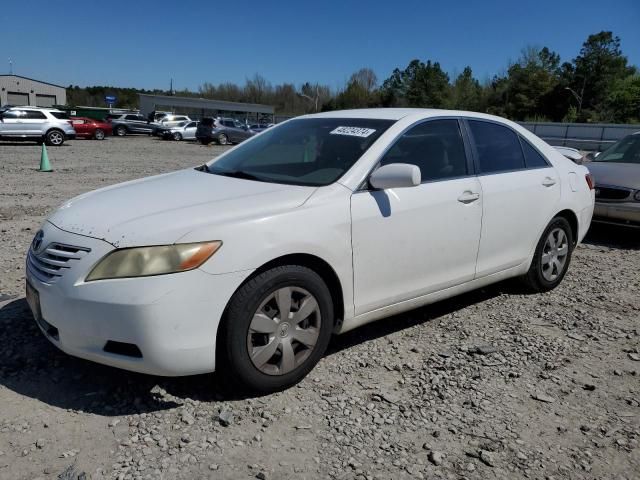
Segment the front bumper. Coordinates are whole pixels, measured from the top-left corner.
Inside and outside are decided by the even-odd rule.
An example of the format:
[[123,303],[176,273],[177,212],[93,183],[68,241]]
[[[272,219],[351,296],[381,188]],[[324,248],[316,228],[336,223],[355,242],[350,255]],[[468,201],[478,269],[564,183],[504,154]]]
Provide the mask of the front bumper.
[[[38,292],[42,322],[38,323],[42,331],[53,344],[68,354],[107,365],[148,374],[174,376],[204,373],[215,370],[216,333],[226,304],[239,285],[252,272],[248,271],[217,275],[212,275],[198,269],[182,273],[150,277],[84,282],[84,278],[94,264],[114,247],[103,241],[62,231],[48,222],[43,227],[45,247],[52,243],[81,246],[91,250],[65,268],[63,275],[52,280],[43,279],[31,261],[27,261],[27,280]],[[135,345],[141,353],[141,357],[105,351],[108,342]]]
[[626,202],[622,203],[606,202],[598,202],[595,204],[594,217],[594,221],[602,221],[634,226],[640,226],[640,202]]

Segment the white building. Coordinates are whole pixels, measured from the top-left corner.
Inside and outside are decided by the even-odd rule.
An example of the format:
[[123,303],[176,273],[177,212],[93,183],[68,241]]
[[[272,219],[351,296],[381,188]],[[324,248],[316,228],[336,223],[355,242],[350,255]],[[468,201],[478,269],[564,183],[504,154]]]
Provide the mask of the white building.
[[27,105],[32,106],[50,107],[54,105],[66,105],[66,88],[64,87],[16,75],[0,75],[0,107],[7,104],[12,105],[23,106]]

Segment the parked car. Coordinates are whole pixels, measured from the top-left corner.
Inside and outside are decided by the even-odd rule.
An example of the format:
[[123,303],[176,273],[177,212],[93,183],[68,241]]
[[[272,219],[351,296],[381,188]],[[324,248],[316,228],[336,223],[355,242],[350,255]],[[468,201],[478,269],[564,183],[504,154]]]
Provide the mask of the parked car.
[[578,150],[574,148],[567,147],[561,146],[554,146],[555,149],[568,158],[576,163],[581,164],[583,161],[583,154]]
[[118,117],[112,119],[111,123],[114,134],[118,136],[124,136],[130,134],[140,134],[142,133],[151,134],[156,125],[149,122],[143,115],[137,114],[123,114]]
[[603,152],[595,156],[590,156],[591,162],[586,164],[595,179],[595,202],[594,221],[640,227],[640,131],[622,139]]
[[183,115],[168,115],[163,117],[158,121],[153,124],[152,135],[157,136],[162,136],[164,131],[183,122],[187,122],[191,121],[190,117]]
[[569,266],[573,250],[589,229],[594,203],[591,177],[586,167],[574,164],[528,130],[513,122],[487,114],[429,109],[372,109],[320,113],[291,119],[197,167],[113,186],[71,199],[49,217],[35,236],[26,259],[27,300],[42,331],[53,344],[71,355],[130,370],[168,376],[196,374],[218,370],[229,379],[255,391],[268,392],[291,386],[304,377],[322,357],[333,333],[343,333],[364,324],[512,277],[522,277],[533,291],[549,291],[560,284]]
[[203,118],[198,127],[196,134],[197,140],[206,145],[215,142],[221,145],[233,143],[239,143],[257,134],[246,125],[236,119],[228,118]]
[[272,126],[274,125],[272,124],[251,124],[249,127],[250,130],[256,133],[259,133],[263,131]]
[[107,136],[112,135],[112,125],[107,122],[102,122],[95,119],[84,117],[71,117],[71,121],[73,126],[76,131],[76,136],[89,139],[103,140]]
[[183,140],[194,140],[198,122],[194,121],[185,122],[181,122],[177,125],[169,127],[164,127],[159,135],[166,140],[170,139],[178,141]]
[[65,140],[75,138],[76,132],[72,125],[67,113],[56,109],[24,106],[22,107],[12,107],[4,109],[0,112],[0,139],[27,140],[42,142],[52,146],[61,146]]

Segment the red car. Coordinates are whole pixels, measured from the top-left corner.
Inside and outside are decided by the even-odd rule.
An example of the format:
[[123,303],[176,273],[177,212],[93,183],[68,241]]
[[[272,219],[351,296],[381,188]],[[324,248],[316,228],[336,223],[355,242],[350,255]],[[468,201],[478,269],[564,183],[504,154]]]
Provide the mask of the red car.
[[71,121],[76,132],[76,136],[79,137],[89,139],[103,140],[106,135],[112,135],[112,124],[85,117],[71,117]]

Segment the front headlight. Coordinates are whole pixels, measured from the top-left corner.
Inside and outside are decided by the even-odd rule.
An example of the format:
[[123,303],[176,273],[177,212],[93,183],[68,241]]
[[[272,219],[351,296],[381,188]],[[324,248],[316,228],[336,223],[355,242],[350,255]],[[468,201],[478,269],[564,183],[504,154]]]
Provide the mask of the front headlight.
[[115,250],[103,257],[95,266],[86,278],[87,282],[97,280],[158,275],[188,271],[197,268],[212,256],[222,245],[221,240],[212,242],[180,244],[161,246],[138,247]]

